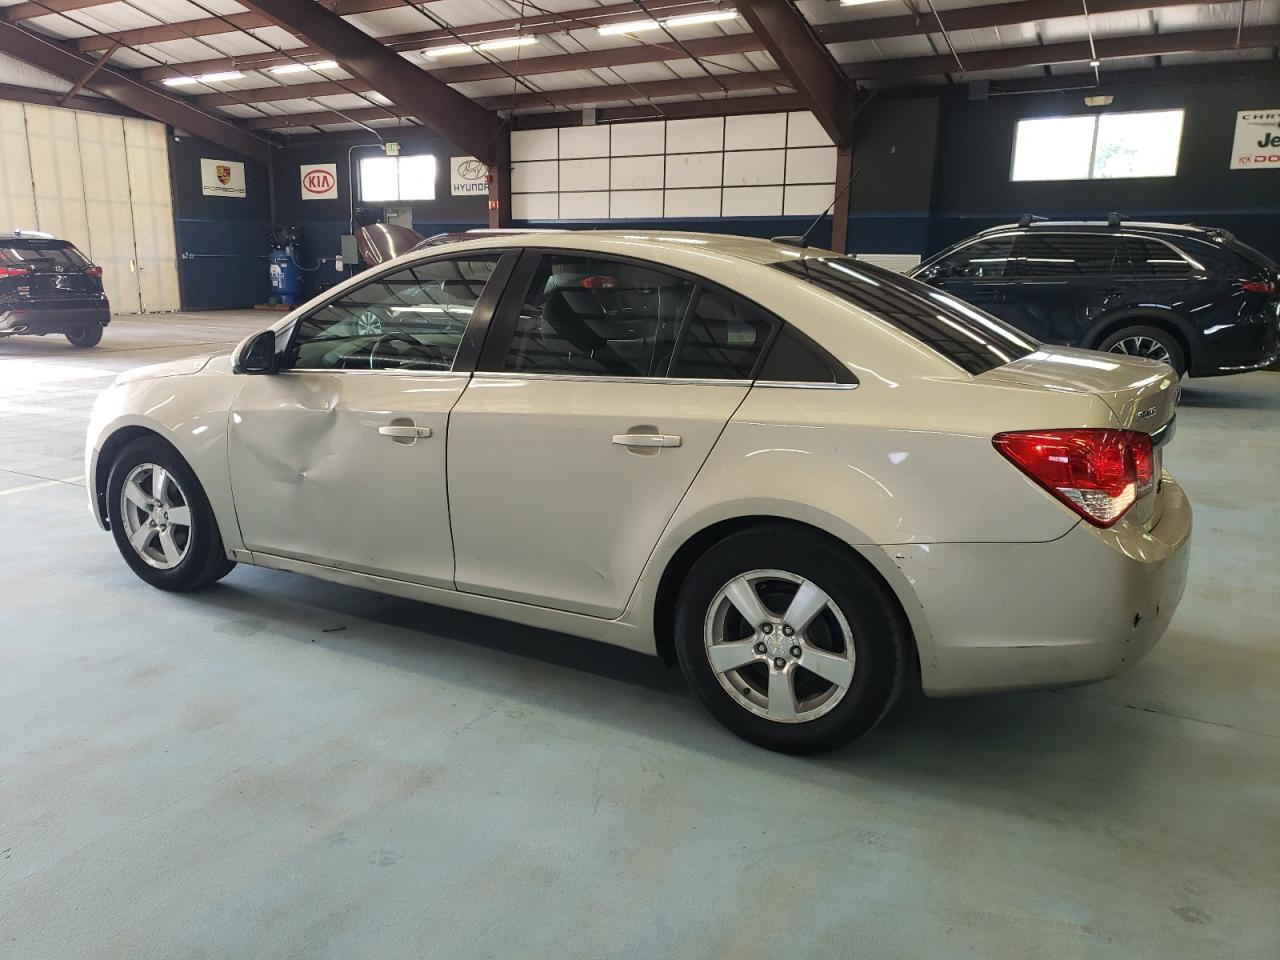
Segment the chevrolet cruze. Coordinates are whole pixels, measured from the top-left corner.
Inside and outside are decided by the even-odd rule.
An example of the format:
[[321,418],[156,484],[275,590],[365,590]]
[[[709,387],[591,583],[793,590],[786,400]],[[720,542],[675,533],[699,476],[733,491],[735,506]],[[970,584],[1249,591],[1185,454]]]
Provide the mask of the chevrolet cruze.
[[92,511],[140,578],[165,590],[192,590],[220,579],[243,561],[582,636],[674,659],[709,712],[735,733],[772,749],[809,753],[840,746],[874,727],[910,683],[939,696],[1095,682],[1130,666],[1155,644],[1173,615],[1185,583],[1192,510],[1161,460],[1174,429],[1176,374],[1165,363],[1044,345],[946,293],[838,254],[782,242],[693,234],[597,232],[491,236],[417,250],[342,283],[241,344],[231,355],[163,364],[122,375],[95,403],[86,452]]

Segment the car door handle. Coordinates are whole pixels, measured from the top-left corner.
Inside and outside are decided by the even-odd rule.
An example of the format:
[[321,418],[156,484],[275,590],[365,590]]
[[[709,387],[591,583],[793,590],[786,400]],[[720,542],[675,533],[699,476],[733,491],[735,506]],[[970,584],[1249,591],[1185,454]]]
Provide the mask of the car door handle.
[[618,445],[630,447],[679,447],[683,439],[677,435],[645,434],[622,434],[613,436],[612,442]]
[[377,428],[380,435],[390,437],[394,439],[407,439],[428,438],[432,436],[432,431],[430,427],[409,425],[382,425]]

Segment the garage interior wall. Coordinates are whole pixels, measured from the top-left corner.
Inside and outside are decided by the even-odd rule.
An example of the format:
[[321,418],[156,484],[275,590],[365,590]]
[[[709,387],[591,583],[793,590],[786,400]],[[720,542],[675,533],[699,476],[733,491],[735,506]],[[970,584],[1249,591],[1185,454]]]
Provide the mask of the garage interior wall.
[[114,313],[132,313],[180,309],[174,226],[165,127],[157,122],[39,105],[1,101],[0,116],[0,230],[19,228],[40,230],[72,242],[103,269],[103,282]]

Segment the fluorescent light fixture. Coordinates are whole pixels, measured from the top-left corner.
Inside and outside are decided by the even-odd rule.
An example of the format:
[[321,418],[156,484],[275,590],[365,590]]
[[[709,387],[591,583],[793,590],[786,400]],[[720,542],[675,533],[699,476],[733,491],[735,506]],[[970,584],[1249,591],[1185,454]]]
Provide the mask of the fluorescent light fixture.
[[289,74],[310,71],[329,70],[338,67],[335,60],[324,60],[312,63],[290,63],[273,67],[268,70],[272,74]]
[[662,21],[663,25],[669,27],[680,27],[726,21],[736,19],[739,15],[735,8],[730,10],[715,11],[699,14],[667,18]]
[[841,5],[846,6],[856,6],[879,2],[883,0],[841,0]]
[[534,36],[517,36],[488,41],[474,45],[468,44],[459,44],[422,50],[422,54],[430,58],[473,52],[482,52],[519,47],[538,42],[538,38]]
[[608,24],[597,28],[599,35],[609,35],[630,34],[660,29],[662,23],[656,20],[648,19]]
[[168,78],[163,81],[164,86],[181,86],[199,83],[211,83],[242,79],[244,75],[241,71],[226,71],[201,75],[193,77],[188,76]]

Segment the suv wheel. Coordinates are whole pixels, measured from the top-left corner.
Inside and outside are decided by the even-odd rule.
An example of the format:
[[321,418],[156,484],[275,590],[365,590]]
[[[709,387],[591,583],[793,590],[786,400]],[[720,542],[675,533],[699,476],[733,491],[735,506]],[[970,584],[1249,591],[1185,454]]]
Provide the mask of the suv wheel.
[[1099,346],[1099,350],[1156,360],[1168,364],[1181,376],[1185,374],[1187,365],[1183,349],[1175,337],[1162,329],[1146,325],[1127,327],[1113,333],[1103,340]]
[[65,336],[69,343],[78,348],[91,348],[100,343],[103,335],[103,327],[99,324],[91,324],[74,331],[67,332]]
[[711,713],[732,732],[762,747],[800,755],[840,748],[870,730],[892,707],[903,687],[908,669],[909,636],[895,605],[871,571],[831,541],[815,533],[780,524],[753,528],[727,537],[699,559],[685,581],[676,612],[676,647],[685,678]]
[[236,564],[226,557],[216,520],[204,492],[192,470],[170,445],[157,437],[143,437],[127,445],[113,463],[107,485],[107,507],[111,529],[119,551],[137,575],[152,586],[171,591],[192,591],[223,578]]

